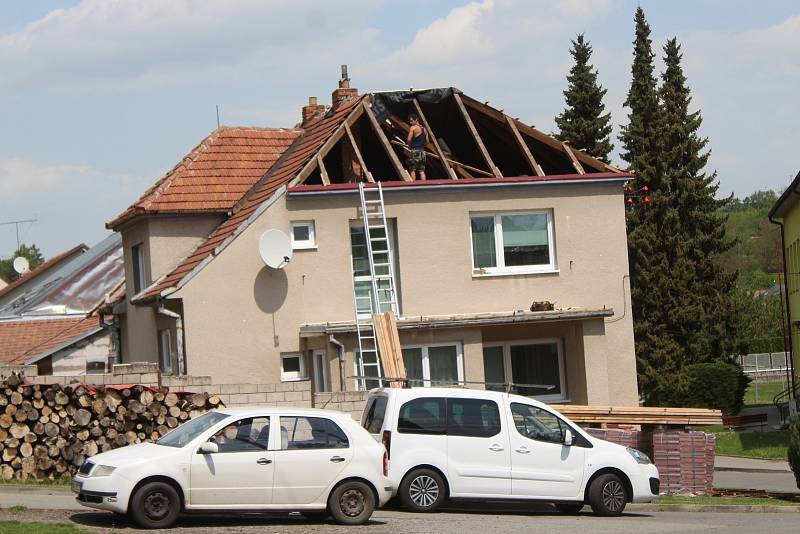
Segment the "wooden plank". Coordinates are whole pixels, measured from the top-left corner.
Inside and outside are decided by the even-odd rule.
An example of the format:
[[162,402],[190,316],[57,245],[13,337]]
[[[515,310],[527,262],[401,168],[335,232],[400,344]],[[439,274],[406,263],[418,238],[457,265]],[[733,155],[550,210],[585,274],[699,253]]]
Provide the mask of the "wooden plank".
[[323,185],[330,185],[330,180],[326,170],[322,156],[318,153],[316,157],[318,167],[320,171],[321,179]]
[[[364,110],[361,106],[357,106],[344,121],[325,142],[316,153],[324,158],[333,147],[346,133],[344,124],[352,124],[360,118]],[[288,185],[290,187],[302,185],[317,166],[317,162],[315,157],[311,157],[304,167]]]
[[586,174],[584,169],[578,161],[575,156],[574,152],[568,144],[562,143],[564,150],[570,159],[574,168],[577,170],[578,174]]
[[495,177],[500,178],[502,175],[498,167],[494,164],[492,159],[481,138],[458,93],[454,93],[453,95],[459,109],[466,123],[468,128],[482,155],[484,160]]
[[[393,312],[392,311],[372,315],[373,329],[378,345],[380,361],[383,365],[384,372],[384,376],[394,378],[405,378],[405,370],[402,358],[402,351]],[[394,380],[390,383],[390,387],[397,388],[404,386],[401,381]]]
[[508,126],[517,142],[533,172],[538,176],[545,176],[544,171],[534,157],[526,143],[522,137],[516,125],[516,121],[507,115],[505,117]]
[[430,139],[434,146],[435,151],[438,155],[446,174],[453,180],[457,180],[458,178],[448,162],[448,160],[441,149],[435,134],[431,128],[416,97],[413,101],[416,111],[422,121],[427,133],[430,137]]
[[367,168],[360,151],[356,143],[350,127],[346,122],[345,124],[345,130],[351,145],[357,157],[359,163],[366,177],[368,182],[375,182],[374,178]]
[[411,177],[401,163],[395,152],[372,111],[369,107],[366,101],[361,106],[368,118],[373,129],[378,137],[398,175],[405,181],[411,181]]
[[[456,167],[456,169],[461,168],[468,170],[477,174],[480,174],[487,177],[493,177],[493,175],[485,170],[476,168],[451,159],[447,158],[447,162]],[[410,148],[403,142],[393,140],[392,143],[402,148],[406,151],[410,152]],[[438,160],[440,156],[426,149],[426,155]],[[472,178],[468,173],[465,177]]]
[[[517,121],[516,124],[521,133],[535,139],[540,142],[549,146],[555,150],[563,153],[563,148],[560,141],[521,122]],[[505,114],[490,107],[476,101],[467,95],[463,95],[463,101],[465,105],[499,121],[504,121]],[[604,163],[580,151],[574,156],[583,164],[597,171],[602,172],[608,170]]]

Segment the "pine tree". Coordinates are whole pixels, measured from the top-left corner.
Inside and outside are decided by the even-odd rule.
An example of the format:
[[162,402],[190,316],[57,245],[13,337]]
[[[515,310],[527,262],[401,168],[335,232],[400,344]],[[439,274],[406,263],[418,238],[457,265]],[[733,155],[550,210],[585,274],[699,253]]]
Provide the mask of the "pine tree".
[[727,238],[725,232],[726,218],[718,212],[730,202],[730,198],[715,199],[718,187],[716,172],[708,174],[704,171],[710,154],[706,149],[708,140],[699,136],[698,132],[702,122],[700,111],[690,112],[691,95],[681,64],[681,48],[674,37],[664,47],[666,69],[663,74],[660,92],[663,122],[662,136],[664,144],[661,156],[664,172],[662,181],[671,201],[670,215],[677,221],[671,231],[679,242],[672,259],[671,270],[681,292],[677,308],[671,317],[672,323],[669,328],[682,338],[681,342],[685,352],[685,364],[709,362],[726,358],[730,353],[735,336],[733,290],[736,273],[726,273],[717,258],[732,247],[733,241]]
[[557,138],[609,164],[609,153],[614,149],[609,136],[612,130],[610,113],[604,113],[605,107],[602,100],[607,91],[598,84],[598,71],[589,63],[593,49],[582,33],[572,43],[571,53],[574,63],[567,78],[568,88],[563,92],[566,102],[566,109],[554,119],[560,131],[555,134]]
[[640,394],[647,404],[658,404],[662,392],[676,379],[681,368],[682,345],[669,333],[669,316],[674,307],[673,297],[675,293],[668,250],[677,244],[668,242],[673,236],[667,229],[675,223],[674,214],[667,214],[670,200],[661,186],[661,147],[660,126],[662,114],[654,71],[654,56],[649,26],[641,6],[635,13],[636,31],[631,85],[625,103],[630,111],[628,115],[629,123],[621,127],[622,157],[636,174],[632,186],[637,190],[649,186],[650,205],[636,203],[627,214],[630,284],[639,388]]

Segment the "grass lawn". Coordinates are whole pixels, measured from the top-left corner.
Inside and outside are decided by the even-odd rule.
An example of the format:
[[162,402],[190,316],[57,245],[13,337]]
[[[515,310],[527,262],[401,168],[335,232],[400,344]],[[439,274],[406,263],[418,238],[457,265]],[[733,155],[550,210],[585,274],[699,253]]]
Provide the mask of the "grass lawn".
[[721,455],[741,456],[757,458],[780,459],[786,460],[787,456],[788,438],[788,431],[750,432],[736,432],[722,431],[716,433],[717,437],[716,446],[716,454]]
[[781,499],[738,497],[716,496],[674,496],[668,495],[659,497],[655,502],[658,504],[686,504],[709,505],[766,505],[789,506],[798,506],[800,503]]
[[786,386],[785,380],[770,382],[750,383],[745,393],[744,402],[745,406],[764,405],[771,405],[775,396],[784,390]]
[[4,534],[84,534],[86,531],[67,524],[51,523],[25,522],[11,521],[0,521],[0,531]]

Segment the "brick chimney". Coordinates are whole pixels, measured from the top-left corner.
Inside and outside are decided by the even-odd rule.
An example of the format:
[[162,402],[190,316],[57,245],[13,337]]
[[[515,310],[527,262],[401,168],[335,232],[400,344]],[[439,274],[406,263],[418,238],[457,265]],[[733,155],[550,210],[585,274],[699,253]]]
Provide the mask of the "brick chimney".
[[358,90],[355,88],[350,88],[349,84],[350,80],[348,76],[347,65],[341,65],[341,78],[338,83],[338,88],[332,92],[332,104],[333,108],[337,108],[340,104],[354,99],[358,97]]
[[317,105],[317,97],[309,97],[308,101],[308,105],[302,108],[302,119],[301,128],[321,116],[325,113],[325,105]]

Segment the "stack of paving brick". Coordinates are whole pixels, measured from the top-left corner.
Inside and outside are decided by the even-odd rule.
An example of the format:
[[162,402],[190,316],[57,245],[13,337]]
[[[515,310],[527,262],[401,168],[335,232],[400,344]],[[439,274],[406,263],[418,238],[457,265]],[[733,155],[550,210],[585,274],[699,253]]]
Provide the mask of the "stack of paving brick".
[[661,493],[681,493],[704,494],[710,493],[713,488],[713,470],[715,450],[715,437],[699,431],[657,431],[652,434],[653,452],[653,460],[659,470],[661,489]]
[[586,428],[586,432],[595,437],[627,447],[635,448],[649,455],[652,451],[652,443],[650,433],[636,430],[617,429],[617,428],[604,429]]

